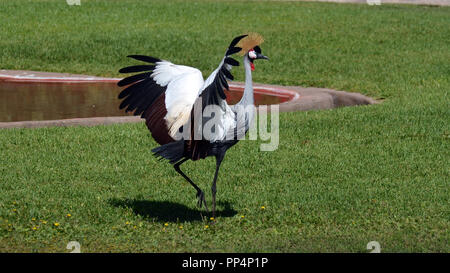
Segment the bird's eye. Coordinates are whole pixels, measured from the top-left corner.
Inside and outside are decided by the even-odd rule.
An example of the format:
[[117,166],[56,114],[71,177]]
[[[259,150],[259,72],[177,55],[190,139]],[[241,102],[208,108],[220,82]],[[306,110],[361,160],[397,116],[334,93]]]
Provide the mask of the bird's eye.
[[248,54],[250,58],[255,59],[257,57],[255,52],[256,51],[252,50],[251,51],[250,50]]

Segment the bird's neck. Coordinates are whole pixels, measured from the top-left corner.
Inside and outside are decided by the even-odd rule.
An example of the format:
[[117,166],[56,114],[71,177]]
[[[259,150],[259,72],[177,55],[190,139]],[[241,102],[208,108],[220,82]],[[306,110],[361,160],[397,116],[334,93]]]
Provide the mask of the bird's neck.
[[232,108],[236,115],[237,125],[237,132],[247,132],[253,122],[255,113],[254,98],[252,80],[252,71],[250,61],[247,56],[244,57],[245,79],[245,86],[243,96],[239,102]]
[[251,66],[250,61],[247,56],[244,56],[245,79],[245,86],[243,96],[239,102],[238,101],[238,105],[244,106],[254,105],[254,96],[253,91]]

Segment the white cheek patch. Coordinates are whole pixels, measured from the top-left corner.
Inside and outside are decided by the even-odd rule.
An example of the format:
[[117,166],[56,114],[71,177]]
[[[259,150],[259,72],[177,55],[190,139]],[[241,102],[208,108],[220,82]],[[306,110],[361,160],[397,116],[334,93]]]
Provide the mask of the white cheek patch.
[[251,50],[253,51],[249,51],[249,57],[253,59],[255,59],[257,57],[255,53],[255,51]]

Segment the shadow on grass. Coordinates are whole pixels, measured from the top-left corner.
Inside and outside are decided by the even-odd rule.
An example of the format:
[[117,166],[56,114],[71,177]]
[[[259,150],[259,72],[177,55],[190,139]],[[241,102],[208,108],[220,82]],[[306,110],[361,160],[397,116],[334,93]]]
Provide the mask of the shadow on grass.
[[[165,201],[135,200],[137,199],[110,199],[109,203],[116,207],[131,208],[135,214],[140,215],[146,218],[150,218],[160,222],[173,222],[196,221],[202,221],[201,214],[205,217],[210,217],[212,212],[208,213],[203,209],[193,209],[181,204]],[[217,201],[217,207],[223,207],[223,210],[216,210],[216,217],[232,217],[238,213],[233,209],[228,201]]]

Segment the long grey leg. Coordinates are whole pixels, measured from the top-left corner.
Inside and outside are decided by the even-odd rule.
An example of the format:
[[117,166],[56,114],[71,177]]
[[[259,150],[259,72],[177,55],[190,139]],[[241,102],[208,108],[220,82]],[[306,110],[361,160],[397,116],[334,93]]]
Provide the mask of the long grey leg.
[[217,193],[216,185],[219,169],[221,164],[224,157],[224,154],[219,154],[221,155],[216,156],[216,169],[212,185],[211,189],[212,191],[212,217],[215,218],[216,204],[216,191]]
[[180,166],[183,163],[188,160],[188,158],[184,158],[175,164],[174,165],[175,170],[187,181],[197,190],[197,195],[198,201],[197,205],[201,208],[202,204],[203,203],[207,212],[209,211],[207,206],[205,198],[204,193],[190,178],[181,171]]

